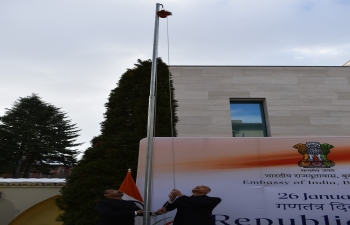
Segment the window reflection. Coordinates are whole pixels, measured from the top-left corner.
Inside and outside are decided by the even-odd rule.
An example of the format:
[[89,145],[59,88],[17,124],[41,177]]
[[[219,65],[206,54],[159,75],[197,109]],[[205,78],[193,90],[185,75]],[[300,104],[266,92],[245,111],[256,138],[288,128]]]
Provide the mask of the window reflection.
[[237,102],[231,102],[230,107],[231,111],[231,115],[232,131],[234,137],[263,137],[267,135],[262,104],[262,102],[244,102],[241,101]]

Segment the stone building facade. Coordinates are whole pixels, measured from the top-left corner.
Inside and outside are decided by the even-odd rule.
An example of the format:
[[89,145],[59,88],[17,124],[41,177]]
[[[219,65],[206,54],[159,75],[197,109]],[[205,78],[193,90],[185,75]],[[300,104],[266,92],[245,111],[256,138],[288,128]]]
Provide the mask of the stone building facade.
[[233,121],[231,117],[230,103],[240,101],[245,102],[254,101],[261,102],[264,113],[264,122],[266,126],[266,136],[350,136],[350,66],[330,67],[316,66],[199,66],[171,66],[170,69],[175,90],[175,98],[178,102],[177,114],[179,118],[177,129],[179,137],[233,137],[232,125]]

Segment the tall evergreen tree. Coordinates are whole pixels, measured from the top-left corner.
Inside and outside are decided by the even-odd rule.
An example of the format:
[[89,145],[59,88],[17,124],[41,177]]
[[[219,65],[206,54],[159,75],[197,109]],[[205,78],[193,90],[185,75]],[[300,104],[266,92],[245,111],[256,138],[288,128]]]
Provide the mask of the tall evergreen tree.
[[[143,61],[139,60],[133,69],[128,69],[122,76],[118,83],[117,87],[111,91],[108,102],[105,104],[106,110],[104,115],[105,119],[101,124],[101,135],[93,138],[91,142],[92,146],[86,150],[82,159],[75,167],[71,174],[66,180],[66,184],[61,191],[62,197],[58,199],[57,204],[64,213],[60,215],[59,220],[64,222],[64,225],[93,225],[96,221],[96,215],[93,208],[95,202],[99,197],[99,193],[103,190],[110,188],[118,188],[125,177],[127,169],[131,168],[135,175],[137,164],[139,145],[140,140],[147,136],[148,103],[152,62],[149,60]],[[169,81],[169,73],[168,66],[160,59],[158,59],[157,74],[157,111],[155,131],[155,136],[162,137],[171,137],[171,124],[170,97],[172,101],[172,107],[174,136],[176,136],[175,126],[177,119],[175,112],[177,104],[173,97],[173,88],[171,80]]]
[[0,117],[0,164],[2,173],[12,173],[14,178],[24,177],[28,177],[30,171],[34,168],[43,173],[47,173],[53,168],[52,163],[61,163],[71,165],[77,162],[75,158],[77,151],[71,148],[81,145],[75,142],[79,131],[76,127],[67,117],[67,115],[58,108],[41,100],[38,95],[32,94],[31,96],[20,98],[14,103],[12,108],[5,111],[5,115]]

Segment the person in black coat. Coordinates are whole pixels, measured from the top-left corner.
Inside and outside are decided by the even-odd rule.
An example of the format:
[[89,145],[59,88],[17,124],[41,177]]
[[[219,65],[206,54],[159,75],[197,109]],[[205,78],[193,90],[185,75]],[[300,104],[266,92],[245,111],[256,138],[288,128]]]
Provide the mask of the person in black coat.
[[203,185],[201,186],[197,186],[192,190],[193,196],[186,196],[182,194],[179,190],[173,189],[169,195],[170,200],[163,205],[163,207],[155,212],[159,215],[176,209],[178,209],[173,222],[173,225],[214,225],[212,218],[212,212],[215,207],[221,202],[221,199],[217,197],[210,197],[206,195],[212,190],[208,187]]
[[98,213],[100,217],[97,225],[134,225],[135,221],[134,219],[135,217],[143,214],[142,205],[135,203],[135,201],[130,201],[122,200],[122,196],[124,195],[121,191],[112,189],[108,189],[103,192],[105,199],[100,200],[96,203],[95,208],[96,212]]

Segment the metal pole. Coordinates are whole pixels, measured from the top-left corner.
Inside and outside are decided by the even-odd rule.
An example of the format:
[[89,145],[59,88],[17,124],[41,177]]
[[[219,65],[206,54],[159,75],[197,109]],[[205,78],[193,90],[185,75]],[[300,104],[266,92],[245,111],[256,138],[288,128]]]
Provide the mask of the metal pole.
[[155,91],[155,78],[157,70],[157,58],[158,44],[159,22],[159,16],[156,14],[159,10],[161,4],[157,2],[156,6],[155,21],[154,35],[153,52],[152,62],[151,75],[150,89],[149,104],[148,113],[147,136],[147,141],[146,164],[145,178],[144,201],[144,209],[145,213],[143,215],[143,225],[150,225],[150,213],[151,189],[152,167],[153,147],[153,143],[154,121]]

